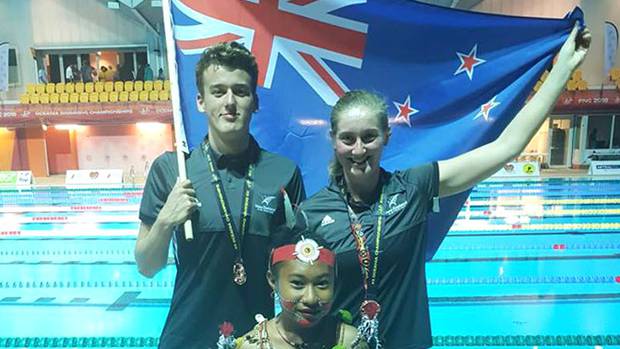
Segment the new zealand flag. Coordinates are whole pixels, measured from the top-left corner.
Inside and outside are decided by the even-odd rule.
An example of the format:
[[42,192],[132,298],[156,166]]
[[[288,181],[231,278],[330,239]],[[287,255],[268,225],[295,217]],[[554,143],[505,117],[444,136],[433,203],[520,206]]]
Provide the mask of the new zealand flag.
[[[172,12],[184,127],[190,149],[199,144],[208,130],[206,118],[196,110],[194,67],[204,49],[218,42],[236,40],[252,50],[259,65],[259,83],[260,109],[253,117],[251,132],[262,147],[292,159],[301,167],[308,195],[317,191],[328,182],[327,165],[333,154],[328,136],[330,110],[341,94],[354,89],[366,89],[385,95],[389,107],[392,135],[381,165],[388,170],[403,169],[425,162],[450,158],[494,140],[520,109],[543,71],[548,68],[576,20],[583,20],[583,13],[578,8],[565,19],[524,18],[476,13],[444,8],[405,0],[232,0],[223,1],[172,0]],[[468,192],[441,200],[441,214],[430,215],[427,257],[432,257],[467,196]]]

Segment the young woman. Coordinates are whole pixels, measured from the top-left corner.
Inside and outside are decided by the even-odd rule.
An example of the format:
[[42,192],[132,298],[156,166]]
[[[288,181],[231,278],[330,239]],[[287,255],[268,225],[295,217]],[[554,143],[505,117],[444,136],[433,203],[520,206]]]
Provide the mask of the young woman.
[[274,319],[266,320],[261,316],[257,316],[258,325],[251,331],[237,340],[237,348],[250,349],[313,348],[320,349],[366,348],[365,343],[357,339],[357,333],[355,328],[343,322],[343,315],[333,316],[329,315],[332,308],[335,278],[335,254],[323,245],[320,240],[301,237],[294,242],[280,245],[272,251],[269,271],[267,275],[268,282],[279,299],[282,310]]
[[494,173],[523,149],[545,119],[572,73],[583,60],[589,47],[590,35],[588,29],[580,31],[576,25],[561,49],[556,63],[540,90],[518,114],[495,141],[454,158],[391,173],[380,168],[381,155],[390,137],[386,105],[381,97],[365,91],[355,91],[345,94],[334,107],[331,116],[331,136],[336,158],[330,167],[332,183],[301,205],[310,232],[325,238],[328,247],[338,255],[338,269],[341,275],[335,293],[334,308],[351,310],[356,321],[361,321],[360,333],[373,348],[382,346],[389,349],[412,348],[423,348],[432,346],[424,264],[425,224],[427,214],[439,198],[462,192]]

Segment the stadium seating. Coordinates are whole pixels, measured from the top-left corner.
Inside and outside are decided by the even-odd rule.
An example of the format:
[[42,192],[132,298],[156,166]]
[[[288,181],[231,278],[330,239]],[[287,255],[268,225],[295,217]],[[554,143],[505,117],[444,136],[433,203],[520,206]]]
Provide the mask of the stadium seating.
[[144,84],[143,81],[135,81],[134,84],[134,91],[139,91],[137,92],[143,91],[144,88],[143,87]]
[[85,92],[85,84],[80,82],[75,84],[75,92],[77,93],[81,93]]
[[57,83],[56,86],[55,91],[56,89],[56,93],[62,94],[62,93],[66,92],[65,89],[65,84],[63,83]]
[[[166,101],[170,99],[170,81],[155,80],[157,81],[124,81],[88,82],[86,83],[78,82],[38,84],[27,84],[25,93],[18,98],[21,104],[76,103],[141,102]],[[620,72],[618,78],[620,85]]]
[[108,81],[104,83],[104,91],[109,93],[110,92],[114,91],[114,82],[110,81]]
[[153,91],[148,92],[149,94],[148,98],[150,102],[151,101],[158,101],[159,99],[159,91],[151,90]]
[[145,91],[149,92],[153,90],[153,81],[145,81],[144,84],[144,91]]

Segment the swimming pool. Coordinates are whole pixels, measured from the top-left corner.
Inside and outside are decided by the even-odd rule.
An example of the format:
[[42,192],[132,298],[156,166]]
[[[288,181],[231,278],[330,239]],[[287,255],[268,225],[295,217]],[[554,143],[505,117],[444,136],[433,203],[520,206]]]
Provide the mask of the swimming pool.
[[[585,347],[620,345],[620,180],[596,180],[583,178],[516,181],[486,181],[476,187],[434,259],[426,265],[434,344],[443,347]],[[133,256],[134,241],[138,226],[137,212],[142,188],[76,189],[42,187],[31,190],[0,189],[0,347],[59,347],[76,348],[99,347],[155,347],[168,311],[175,273],[172,257],[169,266],[152,279],[143,278],[137,271]]]

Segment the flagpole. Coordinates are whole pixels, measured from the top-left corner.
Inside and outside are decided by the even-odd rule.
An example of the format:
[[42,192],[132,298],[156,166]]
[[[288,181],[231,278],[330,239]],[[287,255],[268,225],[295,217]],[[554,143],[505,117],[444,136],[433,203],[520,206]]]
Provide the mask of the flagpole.
[[[187,179],[184,150],[188,150],[187,141],[185,137],[185,133],[183,127],[178,76],[176,60],[176,53],[173,35],[173,20],[171,14],[170,0],[162,0],[163,17],[168,68],[169,72],[170,88],[172,106],[173,120],[175,139],[175,145],[179,174],[179,179],[183,180]],[[191,220],[189,218],[184,224],[185,240],[193,240],[193,232]]]

